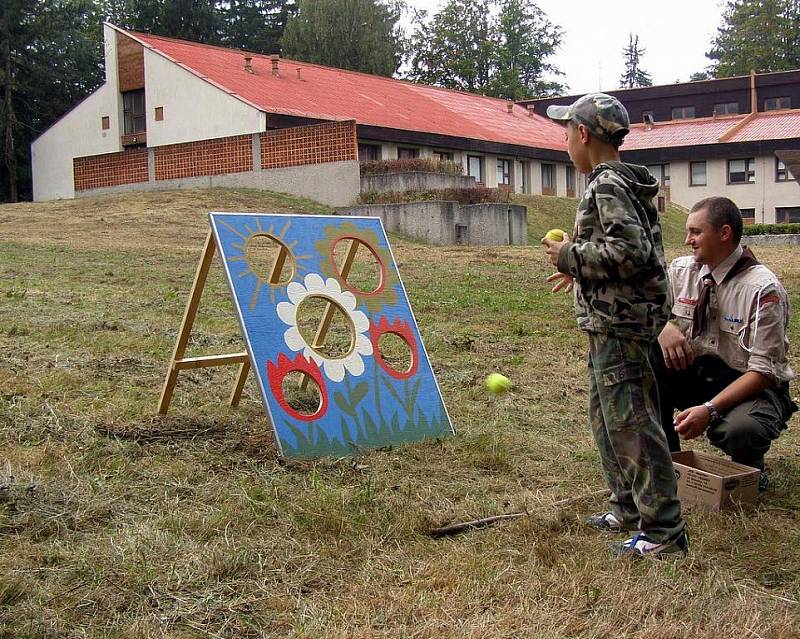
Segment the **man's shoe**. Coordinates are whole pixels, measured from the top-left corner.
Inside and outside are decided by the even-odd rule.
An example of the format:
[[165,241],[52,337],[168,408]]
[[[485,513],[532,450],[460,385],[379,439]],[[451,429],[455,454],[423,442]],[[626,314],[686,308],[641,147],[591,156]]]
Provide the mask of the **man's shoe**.
[[759,492],[763,492],[767,490],[769,485],[769,478],[767,473],[766,468],[761,468],[759,476],[758,484],[758,488]]
[[611,544],[610,548],[613,555],[621,557],[628,556],[634,557],[673,558],[685,557],[688,551],[688,536],[684,530],[675,539],[660,543],[654,542],[644,533],[638,533],[624,542]]
[[586,520],[587,525],[597,529],[609,532],[621,532],[629,529],[610,511],[590,515]]

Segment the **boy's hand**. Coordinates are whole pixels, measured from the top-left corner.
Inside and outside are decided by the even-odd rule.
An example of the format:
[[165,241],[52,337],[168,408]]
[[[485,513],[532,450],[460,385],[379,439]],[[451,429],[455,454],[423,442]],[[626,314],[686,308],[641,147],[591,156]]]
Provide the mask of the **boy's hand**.
[[551,292],[556,293],[563,289],[566,294],[572,291],[574,286],[574,281],[573,277],[567,274],[557,272],[546,278],[547,283],[557,282],[551,290]]
[[683,370],[687,369],[693,363],[694,355],[691,345],[679,328],[670,322],[668,322],[657,338],[664,358],[665,364],[668,369]]
[[541,240],[542,245],[545,247],[545,251],[550,261],[553,265],[557,265],[559,253],[561,249],[566,243],[570,242],[570,238],[568,234],[564,232],[564,237],[562,241],[559,242],[547,239],[546,237]]

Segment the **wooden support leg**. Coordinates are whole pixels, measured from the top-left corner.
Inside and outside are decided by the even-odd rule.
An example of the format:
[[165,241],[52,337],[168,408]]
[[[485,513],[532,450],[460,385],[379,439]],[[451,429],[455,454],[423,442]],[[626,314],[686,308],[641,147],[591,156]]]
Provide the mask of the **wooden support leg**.
[[216,247],[212,232],[209,230],[195,275],[190,295],[184,314],[159,400],[158,413],[163,415],[167,413],[176,383],[179,370],[176,366],[176,361],[183,359],[196,315],[199,304]]
[[230,406],[237,407],[243,390],[243,388],[250,370],[250,364],[249,359],[240,365],[235,384],[229,400]]

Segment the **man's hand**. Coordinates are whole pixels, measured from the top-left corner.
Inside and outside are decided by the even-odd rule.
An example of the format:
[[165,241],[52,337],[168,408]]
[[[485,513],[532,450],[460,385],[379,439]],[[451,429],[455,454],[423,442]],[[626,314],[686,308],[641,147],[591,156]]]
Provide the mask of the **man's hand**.
[[678,327],[670,322],[668,322],[657,338],[662,351],[666,367],[670,369],[683,370],[687,369],[692,363],[694,359],[694,354],[690,343]]
[[574,279],[570,275],[558,272],[557,272],[546,278],[547,283],[557,282],[550,291],[556,293],[563,289],[566,294],[572,291],[574,286]]
[[675,430],[681,439],[686,440],[694,438],[704,433],[708,427],[710,422],[710,415],[708,409],[703,405],[688,408],[680,412],[676,415],[674,424]]
[[559,242],[545,238],[540,241],[545,248],[545,251],[550,261],[553,265],[557,266],[559,253],[561,249],[566,243],[570,242],[570,238],[568,234],[564,232],[564,237],[562,241]]

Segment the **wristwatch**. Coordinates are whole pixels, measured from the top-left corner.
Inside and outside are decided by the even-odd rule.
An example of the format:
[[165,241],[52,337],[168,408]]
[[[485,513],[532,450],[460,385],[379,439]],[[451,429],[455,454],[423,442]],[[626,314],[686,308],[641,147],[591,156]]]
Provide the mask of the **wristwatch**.
[[711,401],[706,401],[703,405],[708,411],[710,419],[709,425],[714,425],[719,422],[722,418],[722,416],[718,410]]

